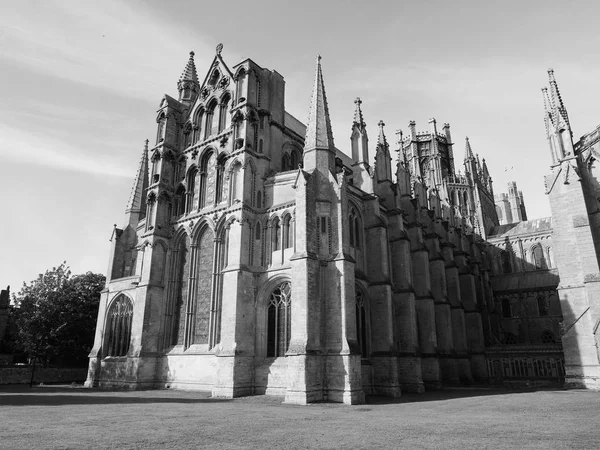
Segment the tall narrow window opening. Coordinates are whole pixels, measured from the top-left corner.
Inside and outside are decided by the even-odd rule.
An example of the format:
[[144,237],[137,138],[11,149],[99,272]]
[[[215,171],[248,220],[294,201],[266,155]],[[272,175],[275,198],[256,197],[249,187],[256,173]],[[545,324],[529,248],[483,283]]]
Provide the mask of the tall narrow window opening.
[[267,330],[267,357],[277,357],[284,356],[289,346],[291,334],[291,286],[289,282],[284,282],[275,289],[270,296],[267,314],[268,318]]

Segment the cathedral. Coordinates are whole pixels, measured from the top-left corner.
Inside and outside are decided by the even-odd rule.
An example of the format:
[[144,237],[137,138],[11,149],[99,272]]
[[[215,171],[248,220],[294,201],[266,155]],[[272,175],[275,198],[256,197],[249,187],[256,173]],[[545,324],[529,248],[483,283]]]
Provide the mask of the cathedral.
[[[217,397],[269,394],[284,396],[285,402],[301,404],[324,400],[359,405],[367,395],[396,396],[454,385],[532,378],[593,386],[600,381],[597,349],[600,279],[595,232],[600,232],[598,190],[593,174],[597,139],[574,147],[567,114],[552,75],[550,95],[545,91],[547,132],[552,151],[552,174],[545,179],[554,217],[527,222],[523,197],[514,183],[507,194],[495,195],[487,163],[474,153],[467,137],[463,156],[456,157],[449,124],[438,125],[434,118],[422,132],[412,120],[405,135],[398,131],[391,146],[381,120],[369,137],[358,97],[348,140],[339,148],[334,144],[320,56],[317,60],[307,124],[286,112],[284,77],[247,59],[229,68],[219,46],[203,80],[199,79],[192,52],[177,84],[178,97],[163,96],[158,110],[156,139],[144,147],[122,227],[114,227],[106,288],[102,294],[86,386],[93,387],[209,389]],[[566,331],[565,320],[577,322]]]

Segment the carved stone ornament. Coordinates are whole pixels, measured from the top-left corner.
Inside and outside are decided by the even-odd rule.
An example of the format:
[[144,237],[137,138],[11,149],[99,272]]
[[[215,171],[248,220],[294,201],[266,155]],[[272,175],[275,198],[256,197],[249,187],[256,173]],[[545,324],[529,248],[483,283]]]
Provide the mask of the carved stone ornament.
[[230,82],[230,78],[227,76],[223,76],[219,82],[219,86],[222,88],[226,88],[229,84]]
[[220,43],[216,46],[216,54],[220,55],[223,49],[223,45],[224,44]]
[[193,150],[192,155],[191,153],[192,159],[196,159],[198,155],[198,149],[194,149],[196,150]]
[[227,144],[229,137],[226,135],[220,139],[220,146],[223,147]]
[[209,90],[207,87],[204,87],[201,92],[201,95],[202,99],[206,99],[208,96],[210,91]]

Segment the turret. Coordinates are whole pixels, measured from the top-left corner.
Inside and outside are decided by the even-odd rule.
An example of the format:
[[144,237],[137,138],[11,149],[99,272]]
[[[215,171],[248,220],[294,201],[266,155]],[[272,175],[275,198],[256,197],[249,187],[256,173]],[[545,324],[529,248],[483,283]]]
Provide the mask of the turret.
[[183,103],[193,103],[197,97],[200,87],[194,60],[194,53],[192,50],[189,55],[189,59],[181,75],[177,85],[179,93],[179,101]]
[[328,107],[321,68],[321,56],[319,55],[317,59],[314,85],[312,94],[306,133],[304,153],[304,170],[310,172],[317,170],[325,174],[327,170],[332,173],[335,173],[335,151]]

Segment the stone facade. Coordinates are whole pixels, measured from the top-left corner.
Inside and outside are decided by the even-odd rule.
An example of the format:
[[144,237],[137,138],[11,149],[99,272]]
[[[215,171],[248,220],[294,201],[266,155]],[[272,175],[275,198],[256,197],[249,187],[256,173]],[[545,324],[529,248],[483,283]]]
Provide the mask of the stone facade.
[[284,77],[247,59],[229,69],[221,55],[221,45],[203,81],[199,81],[192,53],[178,83],[179,99],[164,95],[157,114],[157,136],[153,145],[146,143],[122,228],[114,229],[109,274],[100,304],[94,347],[90,354],[87,386],[206,389],[224,397],[266,393],[284,395],[286,402],[302,404],[322,400],[362,404],[366,393],[398,397],[402,390],[418,392],[457,383],[487,382],[489,378],[485,347],[496,344],[502,318],[493,294],[494,246],[483,239],[498,235],[499,224],[490,174],[466,140],[464,172],[456,168],[449,124],[438,131],[435,119],[430,119],[428,132],[419,133],[411,121],[407,135],[397,134],[397,147],[390,151],[383,122],[378,123],[376,144],[371,146],[358,98],[350,138],[342,152],[334,144],[320,60],[317,65],[307,125],[286,112]]

